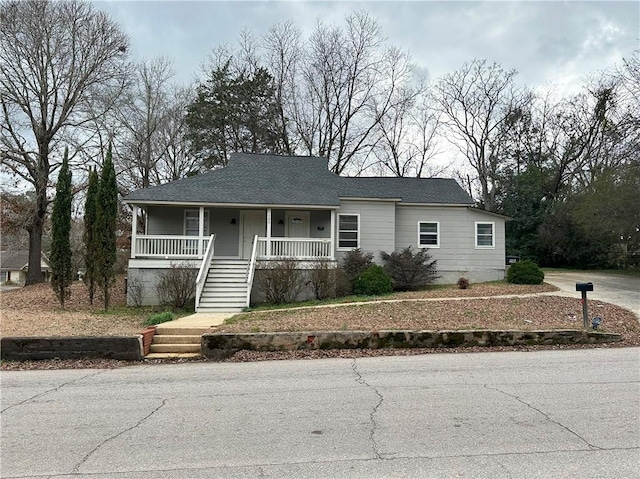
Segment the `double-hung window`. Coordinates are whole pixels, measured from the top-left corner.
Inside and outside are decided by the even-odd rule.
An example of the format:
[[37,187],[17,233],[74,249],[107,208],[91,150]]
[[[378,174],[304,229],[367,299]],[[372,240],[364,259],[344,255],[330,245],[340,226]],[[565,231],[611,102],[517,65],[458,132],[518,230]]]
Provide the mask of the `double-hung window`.
[[422,222],[418,222],[418,243],[419,247],[424,248],[440,248],[439,232],[440,234],[439,222],[424,222],[420,221]]
[[[184,229],[184,234],[187,236],[199,236],[199,210],[185,210]],[[208,237],[209,227],[209,211],[205,209],[204,214],[204,220],[203,235]]]
[[354,249],[359,247],[359,215],[342,214],[338,214],[338,248],[347,249]]
[[491,222],[476,222],[475,225],[476,248],[495,248],[495,240],[494,236],[495,227],[495,223]]

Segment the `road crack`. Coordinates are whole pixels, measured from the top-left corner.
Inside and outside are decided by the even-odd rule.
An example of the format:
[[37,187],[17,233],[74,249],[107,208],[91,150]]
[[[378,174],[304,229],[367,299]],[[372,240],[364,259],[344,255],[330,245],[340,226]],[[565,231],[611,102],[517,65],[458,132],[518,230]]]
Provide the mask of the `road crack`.
[[378,396],[378,402],[373,408],[370,413],[370,422],[371,426],[369,434],[369,439],[372,446],[372,449],[377,459],[383,459],[379,451],[379,447],[374,436],[379,425],[378,424],[375,417],[384,399],[381,393],[373,386],[368,383],[362,376],[357,367],[356,359],[353,359],[352,365],[352,369],[356,376],[356,382],[372,390]]
[[147,420],[160,410],[160,409],[166,405],[168,399],[162,399],[161,404],[156,407],[148,414],[142,418],[135,424],[123,430],[112,436],[107,438],[100,443],[94,448],[86,454],[83,458],[72,470],[71,474],[75,474],[79,472],[80,467],[81,467],[88,461],[90,457],[94,454],[107,443],[116,439],[126,433],[139,427]]
[[73,383],[96,376],[104,373],[108,370],[101,370],[96,372],[77,378],[70,380],[55,387],[30,397],[20,402],[7,407],[1,410],[0,413],[3,413],[11,409],[19,406],[41,397],[53,392],[59,391],[62,388]]
[[587,445],[590,449],[595,450],[602,450],[603,448],[593,445],[582,436],[567,426],[556,420],[551,417],[551,416],[540,409],[523,400],[523,399],[516,395],[507,392],[496,387],[491,387],[485,384],[484,387],[487,389],[496,391],[512,398],[522,404],[544,416],[546,420],[560,427],[579,439]]

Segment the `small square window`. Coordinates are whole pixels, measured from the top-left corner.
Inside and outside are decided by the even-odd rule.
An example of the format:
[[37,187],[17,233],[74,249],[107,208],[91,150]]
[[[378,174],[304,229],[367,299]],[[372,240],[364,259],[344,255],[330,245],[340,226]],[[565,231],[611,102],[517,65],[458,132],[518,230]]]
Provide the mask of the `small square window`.
[[439,222],[418,222],[418,245],[421,247],[430,248],[439,248]]
[[359,248],[359,215],[348,215],[338,214],[338,248],[351,249]]
[[486,223],[476,222],[476,248],[491,248],[495,247],[494,238],[494,223]]

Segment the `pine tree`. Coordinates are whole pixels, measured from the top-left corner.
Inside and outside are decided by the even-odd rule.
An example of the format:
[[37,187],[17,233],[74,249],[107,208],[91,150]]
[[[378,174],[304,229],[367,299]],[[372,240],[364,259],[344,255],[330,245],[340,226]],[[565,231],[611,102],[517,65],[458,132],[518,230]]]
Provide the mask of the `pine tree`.
[[84,257],[85,269],[85,273],[83,279],[88,289],[90,304],[93,304],[96,285],[96,252],[98,248],[96,234],[96,225],[97,205],[99,185],[99,177],[97,171],[92,169],[89,173],[89,178],[85,204],[84,223],[84,233],[83,237],[85,245],[85,253]]
[[68,164],[68,150],[65,149],[63,161],[59,173],[52,215],[52,241],[50,259],[50,265],[52,270],[51,285],[63,309],[66,300],[70,295],[70,286],[73,280],[72,261],[72,254],[70,241],[72,190],[71,192],[72,176]]
[[94,234],[96,243],[95,258],[95,278],[98,285],[102,287],[104,298],[104,309],[107,310],[109,306],[109,289],[115,278],[114,266],[116,261],[116,229],[117,207],[117,187],[115,171],[112,159],[112,147],[109,145],[100,180],[100,184],[98,189],[96,215]]

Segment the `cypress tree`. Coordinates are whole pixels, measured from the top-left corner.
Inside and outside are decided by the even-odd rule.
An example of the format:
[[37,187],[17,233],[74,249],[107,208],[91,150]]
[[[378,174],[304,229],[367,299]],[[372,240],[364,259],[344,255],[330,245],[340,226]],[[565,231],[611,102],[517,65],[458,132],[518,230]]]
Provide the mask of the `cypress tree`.
[[91,169],[89,173],[88,185],[85,204],[84,223],[84,233],[83,237],[85,246],[85,253],[84,257],[85,269],[85,273],[83,279],[88,289],[90,304],[93,304],[96,285],[96,257],[97,245],[96,232],[97,198],[99,187],[99,178],[96,170]]
[[52,270],[51,279],[51,285],[63,309],[65,305],[65,299],[70,296],[70,286],[73,280],[72,261],[72,254],[70,241],[72,190],[71,192],[72,176],[68,164],[68,151],[66,148],[59,173],[52,215],[52,240],[50,260],[50,265]]
[[104,298],[104,309],[107,310],[109,306],[109,289],[115,278],[114,266],[116,262],[116,229],[117,207],[117,187],[115,171],[112,159],[112,148],[110,143],[101,174],[97,198],[96,219],[94,233],[96,241],[95,262],[95,272],[97,284],[102,287]]

